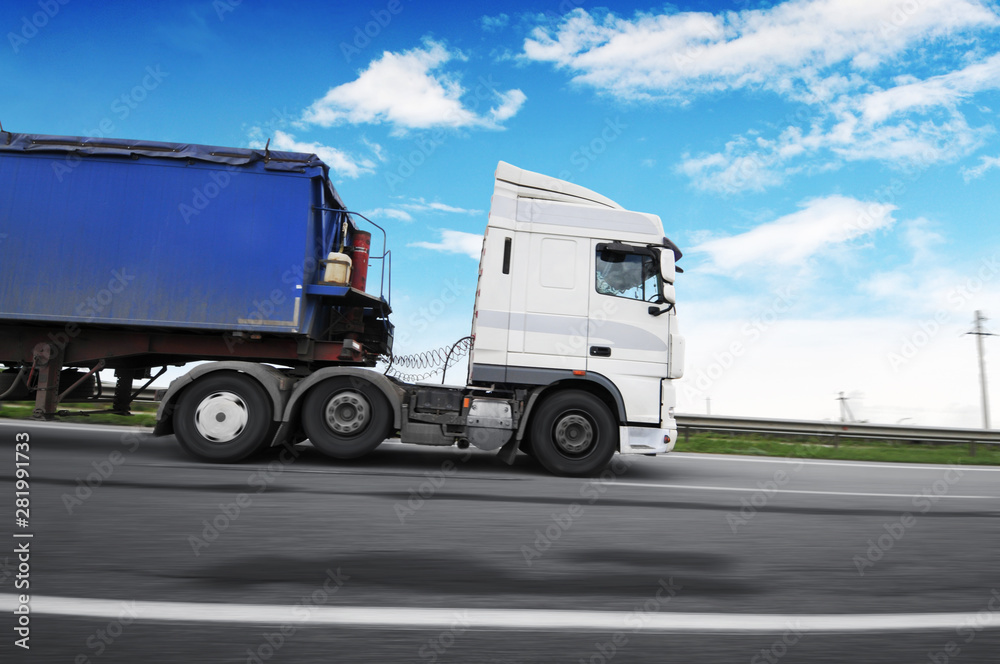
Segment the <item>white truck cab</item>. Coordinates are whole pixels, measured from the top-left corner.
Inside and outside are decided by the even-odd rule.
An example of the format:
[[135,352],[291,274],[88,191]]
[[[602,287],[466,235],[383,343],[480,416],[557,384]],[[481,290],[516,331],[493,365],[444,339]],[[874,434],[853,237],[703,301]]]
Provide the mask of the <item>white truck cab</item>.
[[[569,389],[594,395],[609,407],[617,422],[617,451],[624,453],[660,454],[672,450],[677,436],[673,411],[675,392],[672,381],[683,375],[684,339],[679,333],[675,305],[674,282],[680,250],[665,237],[661,219],[656,215],[630,211],[611,200],[583,187],[499,162],[482,254],[472,327],[473,343],[469,366],[469,385],[534,386],[534,397],[550,397]],[[589,423],[585,414],[554,430],[571,449],[573,435],[586,437]],[[530,402],[524,416],[532,417]]]

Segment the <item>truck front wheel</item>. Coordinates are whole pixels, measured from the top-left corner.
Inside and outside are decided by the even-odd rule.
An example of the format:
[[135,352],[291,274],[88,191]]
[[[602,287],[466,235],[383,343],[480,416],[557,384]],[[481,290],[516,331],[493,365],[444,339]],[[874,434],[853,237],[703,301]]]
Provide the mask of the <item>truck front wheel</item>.
[[390,435],[392,424],[392,412],[388,401],[378,388],[363,379],[337,377],[323,381],[308,392],[303,403],[302,424],[307,437],[321,452],[333,458],[342,459],[358,458],[372,451]]
[[234,371],[221,371],[209,374],[195,381],[182,392],[175,416],[174,427],[178,441],[187,452],[202,460],[220,463],[229,463],[240,461],[270,444],[277,427],[273,421],[271,401],[264,389],[254,378]]
[[531,444],[534,455],[545,468],[554,474],[566,476],[588,476],[597,473],[607,465],[618,446],[618,427],[608,407],[598,398],[590,393],[578,390],[567,390],[553,395],[541,403],[534,415],[531,427]]

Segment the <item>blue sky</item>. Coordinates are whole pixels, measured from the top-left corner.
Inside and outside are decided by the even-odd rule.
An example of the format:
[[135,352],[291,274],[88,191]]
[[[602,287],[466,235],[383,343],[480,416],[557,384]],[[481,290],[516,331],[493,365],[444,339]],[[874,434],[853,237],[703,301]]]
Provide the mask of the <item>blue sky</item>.
[[[386,226],[393,255],[393,300],[399,352],[439,347],[469,332],[480,242],[497,160],[578,182],[632,209],[660,214],[668,234],[686,251],[677,288],[682,329],[688,338],[687,376],[679,386],[679,411],[712,413],[835,419],[843,391],[858,418],[974,427],[980,424],[976,349],[968,331],[975,308],[1000,318],[1000,145],[996,115],[1000,105],[1000,7],[991,0],[825,0],[594,4],[583,2],[432,3],[409,0],[340,3],[206,2],[83,3],[7,1],[0,25],[0,123],[13,132],[108,136],[231,146],[261,146],[315,152],[327,160],[344,201]],[[999,357],[996,340],[987,338],[988,358]],[[1000,392],[1000,367],[989,373]]]

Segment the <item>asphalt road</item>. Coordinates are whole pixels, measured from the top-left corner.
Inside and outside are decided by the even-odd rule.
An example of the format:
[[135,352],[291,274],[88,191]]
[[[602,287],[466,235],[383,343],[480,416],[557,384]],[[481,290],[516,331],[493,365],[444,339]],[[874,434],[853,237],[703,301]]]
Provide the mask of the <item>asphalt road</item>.
[[[117,428],[1,422],[0,439],[11,535],[30,533],[31,649],[14,647],[15,614],[5,612],[0,660],[18,662],[591,662],[1000,662],[1000,610],[1000,551],[1000,469],[677,455],[617,462],[598,480],[553,478],[523,456],[510,468],[481,452],[385,444],[371,456],[356,462],[332,462],[308,446],[237,465],[207,465],[186,457],[172,438],[155,439]],[[876,619],[861,619],[835,632],[796,627],[795,616],[887,616],[976,613],[981,621],[947,627],[882,629]],[[22,530],[14,524],[15,434],[30,433],[30,525]],[[359,615],[360,625],[288,623],[276,606]],[[446,624],[385,626],[378,619],[395,611],[410,616],[436,608],[455,618]],[[551,627],[539,619],[540,610],[570,610],[591,618],[586,628]],[[190,607],[189,603],[216,603],[214,619],[163,617],[155,607]],[[694,629],[647,629],[672,615],[707,614]],[[120,620],[78,609],[91,599],[114,600],[123,606]],[[513,624],[483,628],[467,613],[501,608]],[[14,594],[15,553],[0,554],[4,594]],[[773,627],[742,629],[740,621],[779,615]]]

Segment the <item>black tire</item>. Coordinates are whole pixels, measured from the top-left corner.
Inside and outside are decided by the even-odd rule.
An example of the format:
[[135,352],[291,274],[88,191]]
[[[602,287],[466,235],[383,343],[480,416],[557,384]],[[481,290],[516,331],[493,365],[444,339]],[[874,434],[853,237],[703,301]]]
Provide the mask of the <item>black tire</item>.
[[322,382],[310,389],[303,402],[301,420],[304,431],[311,443],[325,455],[338,459],[352,459],[361,457],[377,448],[391,433],[393,418],[391,407],[383,392],[367,380],[350,377],[335,377]]
[[554,394],[537,406],[531,422],[531,443],[535,458],[550,472],[557,475],[580,477],[593,475],[605,468],[618,447],[619,439],[618,424],[607,405],[597,397],[587,392],[578,390],[568,390]]
[[245,374],[232,371],[219,371],[207,375],[195,381],[182,392],[174,416],[174,430],[179,443],[188,453],[204,461],[223,463],[237,462],[267,447],[272,440],[278,424],[272,420],[273,409],[270,397],[257,380]]
[[[75,389],[65,397],[62,401],[76,401],[88,399],[94,396],[96,388],[96,378],[92,373]],[[63,391],[75,383],[85,373],[74,369],[67,369],[60,372],[59,382],[60,391]]]
[[[23,401],[31,399],[31,394],[23,382],[28,376],[27,370],[11,394],[4,399],[7,401]],[[8,371],[0,372],[0,394],[5,393],[11,386],[18,375],[18,370],[10,370]]]

